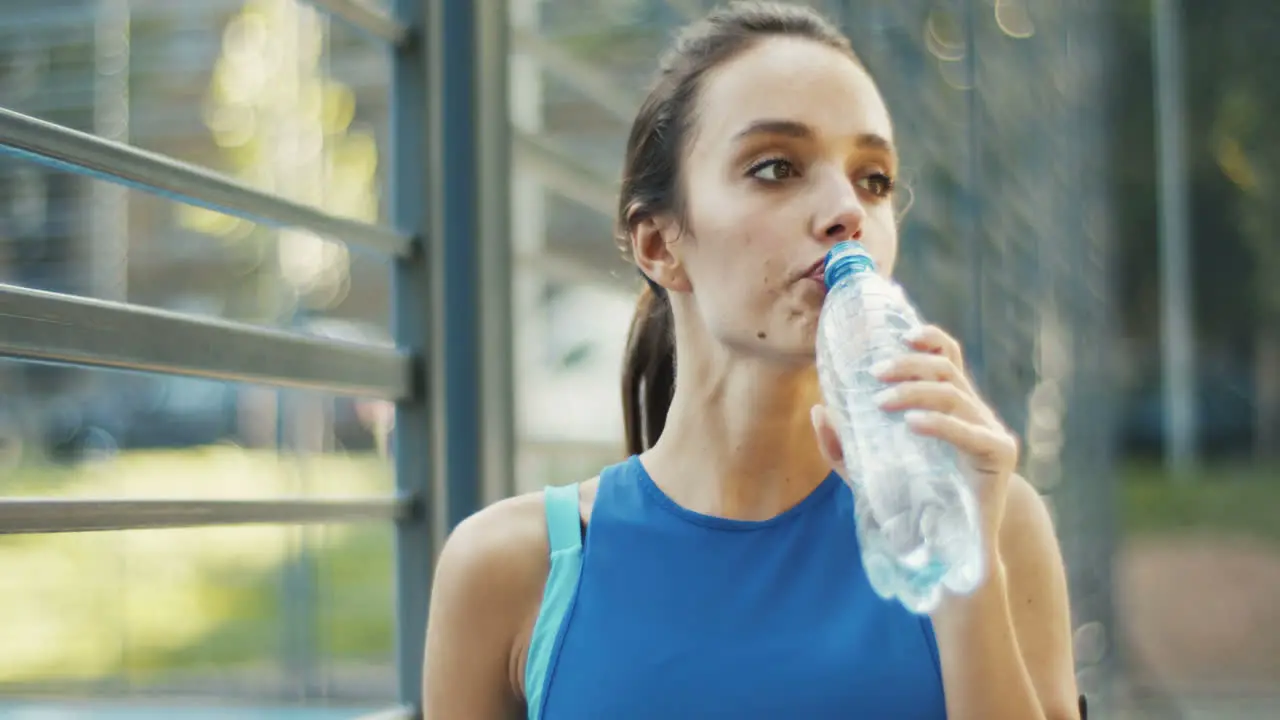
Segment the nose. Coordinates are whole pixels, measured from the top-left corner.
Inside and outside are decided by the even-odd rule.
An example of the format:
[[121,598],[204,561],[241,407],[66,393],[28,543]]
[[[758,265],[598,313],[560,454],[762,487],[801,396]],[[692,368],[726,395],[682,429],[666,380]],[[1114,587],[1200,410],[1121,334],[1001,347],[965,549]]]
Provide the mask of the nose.
[[846,240],[860,238],[866,212],[856,193],[854,186],[847,178],[842,175],[833,178],[827,183],[823,193],[824,198],[814,218],[813,227],[813,234],[816,239],[824,244],[832,244]]

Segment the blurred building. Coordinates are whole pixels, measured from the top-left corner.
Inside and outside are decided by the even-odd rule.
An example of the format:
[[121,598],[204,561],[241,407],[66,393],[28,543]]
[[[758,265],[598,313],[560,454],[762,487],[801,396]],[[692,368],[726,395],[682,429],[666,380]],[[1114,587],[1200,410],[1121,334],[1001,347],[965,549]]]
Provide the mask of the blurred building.
[[[1217,666],[1273,677],[1275,649],[1197,653],[1209,634],[1239,648],[1268,623],[1272,554],[1206,545],[1181,554],[1159,544],[1154,560],[1202,563],[1162,575],[1120,535],[1201,522],[1201,510],[1229,524],[1266,512],[1266,482],[1234,488],[1215,474],[1176,488],[1121,469],[1121,461],[1159,449],[1166,413],[1159,391],[1153,172],[1149,97],[1120,85],[1149,86],[1147,2],[1015,0],[812,0],[845,28],[887,99],[903,158],[900,278],[926,315],[963,339],[978,384],[1024,441],[1025,473],[1050,502],[1069,566],[1081,689],[1104,696],[1115,679],[1176,655],[1183,675],[1143,679],[1159,690]],[[390,68],[385,48],[296,0],[0,0],[0,107],[170,156],[343,216],[385,221]],[[697,0],[509,0],[509,83],[515,482],[519,491],[588,477],[622,454],[618,370],[640,278],[615,243],[613,222],[624,140],[657,58],[676,28],[716,3]],[[80,638],[73,621],[87,617],[105,634],[70,649],[76,670],[0,667],[7,691],[52,695],[202,694],[309,702],[382,701],[393,694],[390,545],[383,534],[302,533],[277,526],[278,536],[168,535],[177,549],[208,551],[194,571],[156,536],[109,532],[79,544],[0,544],[0,560],[62,572],[48,587],[20,588],[32,599],[0,633],[40,629],[55,638]],[[222,383],[4,362],[0,371],[0,489],[13,494],[145,487],[206,495],[223,490],[304,493],[319,487],[361,491],[386,483],[387,405]],[[390,325],[388,263],[308,233],[278,231],[0,154],[0,282],[350,340],[386,342]],[[1236,459],[1250,450],[1266,356],[1204,325],[1202,403],[1205,449]],[[1204,225],[1234,248],[1208,281],[1236,293],[1210,307],[1217,317],[1268,318],[1241,299],[1255,288],[1232,285],[1252,258],[1220,220]],[[1218,598],[1223,585],[1258,588],[1203,630],[1210,603],[1171,606],[1165,596]],[[187,582],[186,602],[129,605],[131,588],[161,589]],[[1221,158],[1200,161],[1198,174],[1215,213],[1222,200]],[[1252,16],[1234,0],[1217,60]],[[1221,81],[1216,69],[1198,82],[1237,92],[1229,100],[1250,109],[1237,76]],[[126,464],[133,450],[181,449],[152,466]],[[110,609],[63,609],[41,599],[71,597]],[[195,630],[160,611],[173,606],[209,625]],[[92,577],[74,565],[85,558],[116,567]],[[1117,588],[1138,588],[1125,606]],[[121,465],[88,462],[118,456]]]

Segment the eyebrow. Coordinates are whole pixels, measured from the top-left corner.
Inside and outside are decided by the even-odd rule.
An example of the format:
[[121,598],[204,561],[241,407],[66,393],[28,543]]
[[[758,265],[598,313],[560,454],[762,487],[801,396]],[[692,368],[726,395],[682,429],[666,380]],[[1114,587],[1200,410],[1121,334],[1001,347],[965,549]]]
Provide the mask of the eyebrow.
[[[815,134],[809,126],[803,123],[790,120],[766,119],[752,123],[736,134],[736,140],[756,135],[778,135],[800,139],[808,139],[813,138]],[[883,136],[875,133],[861,133],[855,137],[854,144],[860,148],[875,149],[890,153],[896,153],[892,142]]]

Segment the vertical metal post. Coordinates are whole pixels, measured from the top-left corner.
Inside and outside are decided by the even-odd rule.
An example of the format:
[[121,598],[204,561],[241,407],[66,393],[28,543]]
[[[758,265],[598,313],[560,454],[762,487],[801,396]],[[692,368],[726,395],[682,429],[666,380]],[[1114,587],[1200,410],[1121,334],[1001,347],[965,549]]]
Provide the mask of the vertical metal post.
[[[95,16],[93,129],[97,136],[120,142],[129,142],[130,107],[129,80],[131,55],[130,42],[131,10],[129,0],[97,0]],[[90,225],[87,230],[90,281],[87,293],[102,299],[121,301],[127,300],[129,233],[129,198],[124,186],[85,179],[90,195]]]
[[[317,606],[322,600],[316,592],[316,560],[311,544],[317,536],[314,528],[300,525],[286,530],[287,555],[280,568],[279,614],[282,618],[280,651],[282,667],[285,673],[283,690],[287,698],[306,699],[318,697],[322,693],[316,632],[319,625],[320,610]],[[293,492],[303,497],[307,491],[307,479],[304,456],[324,451],[306,442],[306,418],[311,416],[315,399],[297,391],[281,390],[277,393],[276,427],[277,431],[278,469],[288,473]]]
[[425,499],[424,511],[399,526],[397,533],[397,662],[400,701],[419,708],[422,703],[423,648],[432,564],[450,530],[488,500],[511,492],[510,256],[506,220],[509,210],[505,65],[506,55],[505,12],[497,12],[500,0],[470,3],[441,0],[394,0],[394,15],[412,29],[409,42],[394,50],[391,93],[391,212],[393,225],[418,237],[417,251],[394,265],[394,328],[398,344],[419,358],[418,387],[413,399],[399,404],[393,446],[398,489]]
[[964,249],[970,272],[970,301],[967,307],[962,338],[970,374],[981,389],[989,390],[990,384],[986,375],[984,328],[985,285],[984,258],[985,229],[982,223],[982,165],[983,161],[982,116],[977,40],[977,9],[973,0],[961,0],[965,40],[965,65],[967,114],[966,175],[963,203],[965,217],[964,230],[965,234]]
[[485,505],[515,493],[515,428],[513,262],[514,252],[511,235],[513,180],[511,154],[511,127],[508,74],[510,61],[509,2],[505,0],[478,2],[483,11],[476,11],[475,79],[476,107],[474,121],[478,154],[476,200],[478,232],[475,242],[479,253],[480,371],[481,415],[481,500]]
[[477,3],[429,0],[422,34],[426,56],[428,104],[426,122],[428,157],[426,184],[427,210],[425,244],[428,258],[430,334],[428,349],[429,402],[434,422],[432,430],[436,452],[432,460],[433,479],[431,497],[436,546],[440,546],[446,533],[480,506],[481,445],[480,302],[480,276],[478,178],[476,49]]
[[1055,38],[1057,65],[1065,70],[1063,124],[1058,133],[1070,142],[1060,162],[1064,186],[1080,188],[1068,204],[1058,200],[1058,226],[1069,229],[1070,235],[1060,235],[1052,254],[1063,275],[1059,296],[1071,337],[1063,339],[1070,372],[1063,388],[1066,400],[1065,435],[1061,469],[1063,480],[1053,498],[1058,502],[1076,635],[1077,678],[1080,690],[1088,695],[1093,713],[1110,717],[1124,635],[1117,623],[1113,584],[1118,522],[1114,458],[1115,449],[1114,402],[1109,369],[1111,351],[1115,346],[1110,279],[1110,204],[1114,189],[1106,182],[1106,119],[1111,115],[1104,104],[1109,96],[1107,65],[1114,63],[1113,13],[1108,0],[1084,0],[1067,8],[1051,30]]
[[1159,221],[1163,396],[1166,415],[1165,456],[1167,465],[1179,478],[1189,478],[1197,457],[1196,390],[1193,325],[1192,279],[1189,262],[1188,212],[1189,200],[1186,184],[1183,73],[1180,9],[1179,0],[1152,0],[1153,36],[1159,188]]
[[[98,0],[95,7],[93,131],[98,136],[120,142],[129,142],[130,110],[129,80],[131,63],[130,37],[131,9],[128,0]],[[124,301],[128,299],[129,195],[123,186],[86,179],[82,179],[89,197],[88,225],[83,229],[90,280],[85,293],[102,299]],[[132,692],[132,654],[131,629],[125,614],[119,618],[121,683],[126,692]],[[128,577],[129,553],[121,551],[117,555],[120,577]],[[105,381],[101,376],[89,375],[86,379],[91,383]],[[123,583],[122,592],[128,593],[129,583]]]
[[432,329],[428,324],[430,279],[425,249],[427,176],[430,157],[425,130],[427,119],[427,70],[423,30],[428,0],[395,0],[393,8],[396,17],[412,29],[409,40],[392,51],[389,121],[389,199],[392,226],[417,238],[414,253],[394,261],[392,296],[392,328],[397,345],[415,356],[415,386],[410,398],[397,403],[395,424],[391,443],[397,490],[420,498],[413,514],[398,523],[395,535],[396,660],[398,700],[407,705],[421,707],[423,654],[432,564],[436,549],[434,520],[422,505],[432,500],[434,439],[428,392],[427,350]]
[[[521,221],[512,227],[507,246],[518,258],[546,256],[546,191],[539,174],[526,167],[517,167],[511,176],[511,213]],[[549,282],[546,274],[535,269],[523,266],[513,273],[511,292],[514,301],[513,314],[521,319],[519,323],[513,323],[514,348],[525,358],[541,358],[546,340],[542,303]],[[510,53],[509,68],[510,77],[509,128],[527,137],[537,137],[543,130],[543,99],[544,75],[540,63],[527,52],[516,49]],[[502,4],[507,8],[509,25],[515,32],[535,34],[541,30],[539,21],[541,0],[511,0]],[[535,489],[530,481],[545,477],[538,463],[546,461],[535,452],[518,452],[515,463],[523,482],[531,484],[516,490],[523,491]],[[542,381],[542,362],[531,362],[520,367],[515,391]]]
[[[268,105],[270,114],[269,136],[275,149],[265,161],[268,174],[280,194],[307,202],[318,201],[315,182],[322,175],[315,166],[317,159],[304,160],[288,140],[304,131],[308,117],[302,101],[305,83],[312,72],[305,49],[321,30],[309,24],[315,20],[316,10],[298,0],[276,3],[269,13],[276,48],[283,60],[274,79],[273,101]],[[322,695],[321,672],[317,638],[321,600],[316,591],[316,560],[312,544],[317,537],[314,528],[299,526],[288,531],[289,556],[281,568],[281,609],[284,638],[281,648],[285,662],[287,691],[303,699]],[[294,391],[282,391],[277,394],[278,447],[296,492],[305,495],[307,482],[305,457],[324,451],[323,443],[312,443],[310,423],[317,415],[317,397]],[[270,289],[271,306],[261,309],[292,325],[298,320],[296,307],[278,302],[289,281],[282,271],[292,230],[273,232],[271,260],[259,267],[261,283]]]

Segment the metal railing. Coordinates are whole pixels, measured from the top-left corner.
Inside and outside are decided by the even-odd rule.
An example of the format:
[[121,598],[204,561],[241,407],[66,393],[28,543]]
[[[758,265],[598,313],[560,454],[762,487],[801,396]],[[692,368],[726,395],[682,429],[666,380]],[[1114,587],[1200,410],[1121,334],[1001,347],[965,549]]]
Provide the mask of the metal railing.
[[81,366],[135,370],[223,380],[260,383],[395,400],[412,394],[412,357],[398,349],[332,341],[235,323],[187,316],[171,312],[9,286],[0,286],[0,354],[10,357],[75,364]]
[[391,228],[345,219],[251,188],[217,173],[0,108],[0,152],[276,227],[301,228],[394,258],[392,284],[395,347],[336,342],[230,322],[202,319],[136,306],[0,285],[0,357],[294,387],[395,400],[397,416],[392,443],[397,491],[385,497],[216,500],[0,498],[0,534],[69,532],[260,523],[295,524],[373,521],[395,521],[398,705],[371,717],[409,718],[421,715],[421,671],[432,562],[450,528],[483,503],[511,493],[510,246],[507,237],[509,146],[505,87],[506,2],[461,3],[442,0],[395,0],[390,15],[353,0],[311,0],[314,4],[387,44],[392,56],[389,191]]
[[411,238],[386,228],[338,217],[270,194],[257,191],[216,173],[169,158],[9,111],[0,109],[0,134],[9,153],[31,159],[58,168],[113,182],[270,226],[302,228],[376,250],[401,255],[409,251]]

